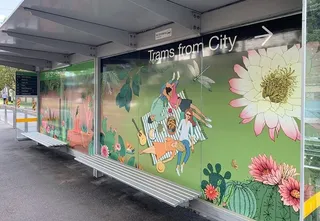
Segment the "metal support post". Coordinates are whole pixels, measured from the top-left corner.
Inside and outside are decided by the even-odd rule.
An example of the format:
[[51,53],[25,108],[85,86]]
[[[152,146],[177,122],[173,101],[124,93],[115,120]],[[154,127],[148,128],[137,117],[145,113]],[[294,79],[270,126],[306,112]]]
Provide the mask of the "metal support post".
[[[24,132],[28,132],[28,123],[26,122],[23,124],[25,125],[24,130]],[[27,111],[28,110],[24,109],[24,118],[27,119],[28,117]],[[25,102],[26,104],[28,100],[26,96],[25,98]]]
[[[94,61],[94,66],[95,70],[94,75],[94,154],[100,154],[100,141],[101,121],[101,92],[100,94],[101,86],[101,59],[95,56]],[[93,176],[97,178],[103,176],[103,174],[95,169],[93,169]]]
[[16,129],[16,125],[17,113],[17,98],[15,95],[15,105],[13,109],[13,129]]
[[40,104],[41,99],[40,98],[40,70],[39,68],[35,68],[37,69],[37,107],[36,105],[37,111],[37,131],[40,132],[40,127],[41,123],[40,114],[41,114],[40,109],[41,105]]

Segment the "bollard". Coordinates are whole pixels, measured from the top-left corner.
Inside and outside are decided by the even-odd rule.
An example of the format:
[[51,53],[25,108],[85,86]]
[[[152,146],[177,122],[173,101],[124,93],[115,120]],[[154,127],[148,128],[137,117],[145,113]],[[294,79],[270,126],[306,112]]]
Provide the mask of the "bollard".
[[17,119],[16,115],[17,117],[16,107],[17,109],[16,105],[13,109],[13,129],[16,129],[16,117]]
[[7,118],[7,106],[8,105],[4,104],[5,116],[5,123],[7,124],[8,123]]

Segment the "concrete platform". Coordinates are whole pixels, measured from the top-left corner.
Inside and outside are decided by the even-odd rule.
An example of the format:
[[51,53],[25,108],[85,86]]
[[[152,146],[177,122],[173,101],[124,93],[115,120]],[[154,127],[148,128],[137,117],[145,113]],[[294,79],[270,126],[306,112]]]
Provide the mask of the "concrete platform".
[[0,218],[1,221],[41,221],[45,220],[54,221],[128,221],[189,221],[203,221],[207,220],[187,209],[179,208],[172,208],[125,185],[107,177],[103,177],[98,179],[93,178],[91,169],[75,161],[69,156],[65,154],[45,148],[34,146],[34,143],[29,141],[19,142],[15,140],[15,130],[0,121]]

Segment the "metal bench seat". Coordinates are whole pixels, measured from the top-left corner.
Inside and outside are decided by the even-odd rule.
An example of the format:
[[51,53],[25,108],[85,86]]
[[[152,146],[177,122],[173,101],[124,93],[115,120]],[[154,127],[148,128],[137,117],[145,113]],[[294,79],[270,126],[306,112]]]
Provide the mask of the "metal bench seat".
[[28,132],[26,133],[22,133],[22,135],[44,146],[49,147],[56,147],[65,146],[68,144],[66,143],[48,136],[38,132]]
[[145,172],[130,166],[122,164],[121,163],[111,159],[105,158],[99,155],[94,155],[92,156],[80,156],[75,158],[75,160],[93,168],[100,172],[116,179],[130,186],[155,198],[174,207],[179,206],[187,206],[190,201],[199,197],[202,193],[181,186],[159,177],[151,175]]

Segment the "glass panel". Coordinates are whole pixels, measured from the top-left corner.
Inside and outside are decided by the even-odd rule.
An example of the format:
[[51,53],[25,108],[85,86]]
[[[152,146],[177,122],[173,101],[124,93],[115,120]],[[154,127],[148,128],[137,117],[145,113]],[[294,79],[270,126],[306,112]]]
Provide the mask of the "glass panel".
[[320,91],[320,75],[319,71],[320,63],[320,53],[319,49],[320,35],[320,0],[307,0],[307,5],[308,9],[307,16],[307,42],[306,53],[306,85],[305,120],[305,195],[304,211],[305,220],[312,221],[316,221],[320,220],[320,214],[317,208],[320,204],[319,196],[317,195],[320,191],[320,146]]
[[114,160],[133,166],[138,166],[139,141],[137,135],[143,143],[144,134],[140,134],[141,126],[141,122],[138,116],[139,108],[139,95],[141,95],[140,86],[141,77],[140,73],[141,67],[138,62],[139,54],[138,52],[112,58],[102,64],[101,95],[101,120],[102,120],[100,140],[101,144],[99,153],[104,157],[109,157]]
[[[102,137],[102,155],[146,171],[174,182],[202,192],[202,199],[212,204],[256,220],[299,220],[300,190],[299,184],[300,152],[300,136],[299,119],[301,115],[301,91],[300,84],[301,64],[300,57],[301,15],[293,16],[192,39],[113,58],[108,58],[102,61],[104,68],[103,81],[103,115],[109,116],[105,122]],[[262,39],[258,40],[253,37],[265,32],[262,27],[267,27],[275,33],[265,46]],[[147,142],[142,143],[137,136],[137,129],[131,121],[134,117],[138,128],[146,136]],[[126,153],[122,144],[116,145],[117,132],[121,135],[125,143]],[[165,186],[154,186],[162,190]]]
[[38,102],[36,97],[22,97],[20,96],[16,98],[16,104],[15,108],[7,110],[8,122],[9,124],[13,124],[14,116],[14,112],[16,112],[16,130],[17,138],[24,138],[21,134],[21,133],[26,132],[36,132],[37,130],[37,102]]
[[93,140],[93,129],[94,123],[93,119],[94,109],[94,65],[92,61],[80,64],[61,69],[41,73],[40,77],[41,81],[41,124],[40,131],[49,136],[64,141],[68,142],[69,146],[74,149],[86,153],[93,153],[94,149]]

